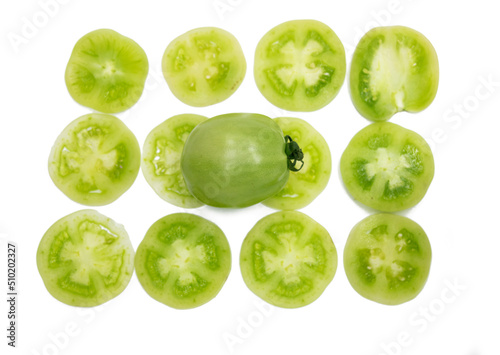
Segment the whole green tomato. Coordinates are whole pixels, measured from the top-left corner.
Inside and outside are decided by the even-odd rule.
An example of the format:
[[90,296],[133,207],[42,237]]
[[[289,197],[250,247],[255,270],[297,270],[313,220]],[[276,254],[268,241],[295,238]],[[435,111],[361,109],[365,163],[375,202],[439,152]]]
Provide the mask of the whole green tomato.
[[281,128],[271,119],[264,115],[248,113],[235,113],[217,116],[200,123],[190,134],[186,141],[181,158],[181,168],[189,191],[200,201],[210,206],[238,208],[245,207],[258,203],[276,194],[284,187],[288,180],[290,170],[299,170],[303,155],[297,143],[292,141],[290,137],[284,137]]

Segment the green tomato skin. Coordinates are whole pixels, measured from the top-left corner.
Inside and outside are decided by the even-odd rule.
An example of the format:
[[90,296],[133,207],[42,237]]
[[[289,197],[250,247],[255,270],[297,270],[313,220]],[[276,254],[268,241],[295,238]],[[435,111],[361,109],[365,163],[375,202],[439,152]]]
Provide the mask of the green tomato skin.
[[300,143],[300,147],[304,155],[304,166],[300,171],[291,173],[288,181],[285,187],[277,194],[262,202],[265,206],[276,209],[283,210],[298,210],[303,208],[310,204],[326,187],[330,178],[332,167],[331,154],[327,143],[320,133],[314,129],[311,125],[302,119],[290,117],[279,117],[274,119],[282,129],[284,134],[288,135],[295,141]]
[[195,208],[203,206],[201,202],[191,195],[187,188],[181,171],[180,160],[185,141],[195,126],[207,119],[207,117],[194,114],[182,114],[171,117],[153,129],[148,135],[144,144],[142,159],[141,169],[147,182],[162,199],[176,206],[184,208]]
[[288,181],[289,174],[285,149],[285,142],[281,128],[271,119],[265,115],[242,113],[235,113],[217,116],[200,124],[192,131],[187,140],[184,147],[181,160],[181,168],[189,191],[202,202],[210,206],[236,208],[251,206],[264,200],[280,191]]

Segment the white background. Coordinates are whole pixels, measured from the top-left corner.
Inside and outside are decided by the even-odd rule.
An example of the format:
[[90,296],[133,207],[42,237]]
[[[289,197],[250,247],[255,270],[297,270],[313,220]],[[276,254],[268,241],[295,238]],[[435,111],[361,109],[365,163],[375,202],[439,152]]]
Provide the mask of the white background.
[[[59,0],[57,7],[42,6],[50,0],[3,1],[0,7],[0,72],[2,109],[0,119],[0,232],[19,244],[19,347],[12,353],[33,354],[260,354],[449,354],[477,355],[498,354],[498,320],[500,316],[498,258],[500,235],[498,227],[499,173],[499,140],[500,58],[498,10],[494,1],[377,0],[355,1],[300,0],[274,1],[265,0],[133,1]],[[132,109],[119,115],[143,144],[148,131],[172,115],[191,112],[209,116],[232,112],[256,112],[273,117],[288,115],[304,118],[324,135],[331,149],[334,169],[327,189],[303,211],[329,230],[339,253],[339,267],[332,283],[317,301],[302,309],[288,310],[265,306],[244,286],[237,263],[241,242],[255,222],[273,211],[260,205],[242,210],[225,211],[205,207],[191,211],[217,223],[228,237],[233,253],[233,269],[224,287],[214,301],[194,310],[178,311],[152,300],[142,289],[135,276],[122,295],[98,308],[82,310],[59,303],[46,290],[36,268],[36,249],[43,234],[54,221],[84,207],[67,199],[52,183],[47,172],[47,159],[54,140],[70,121],[90,111],[74,102],[65,88],[64,70],[74,44],[82,35],[99,28],[111,28],[137,41],[146,50],[150,63],[150,74],[143,97]],[[259,39],[271,28],[289,19],[317,19],[329,25],[345,44],[348,64],[358,39],[368,29],[377,25],[406,25],[423,33],[435,46],[440,62],[440,86],[434,103],[419,114],[399,113],[390,121],[421,133],[433,147],[436,165],[435,179],[421,204],[403,213],[417,222],[427,231],[433,250],[433,262],[427,285],[416,299],[400,306],[383,306],[360,297],[349,285],[342,264],[342,251],[351,227],[371,213],[351,200],[344,189],[338,173],[339,158],[351,137],[369,122],[358,115],[351,103],[346,84],[332,104],[314,113],[286,113],[274,107],[261,96],[252,78],[253,52]],[[233,33],[242,45],[248,64],[247,75],[239,90],[225,102],[206,108],[192,108],[181,103],[171,94],[160,72],[161,54],[171,40],[192,28],[215,25]],[[115,202],[96,210],[124,224],[136,248],[150,225],[165,214],[183,211],[159,199],[140,174],[131,189]],[[0,285],[3,294],[6,284],[3,248]],[[0,327],[6,329],[7,319],[2,300]],[[3,329],[0,339],[0,354],[7,348]],[[26,34],[26,23],[36,23],[36,31]],[[218,12],[214,4],[226,7]],[[454,282],[460,287],[449,289]]]

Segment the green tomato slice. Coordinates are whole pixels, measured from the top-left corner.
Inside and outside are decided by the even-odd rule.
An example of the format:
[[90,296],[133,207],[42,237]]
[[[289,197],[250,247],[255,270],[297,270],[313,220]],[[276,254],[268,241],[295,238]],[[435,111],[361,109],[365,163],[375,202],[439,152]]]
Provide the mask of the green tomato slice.
[[270,102],[280,108],[291,111],[315,111],[325,106],[333,100],[339,91],[344,81],[346,69],[346,63],[344,47],[334,31],[326,25],[318,21],[310,20],[295,20],[280,24],[265,34],[258,44],[255,53],[254,74],[256,83],[263,96]]
[[82,307],[93,307],[104,303],[119,295],[127,286],[132,276],[134,268],[134,251],[128,235],[123,226],[109,218],[93,210],[80,210],[59,220],[50,227],[44,235],[39,245],[37,253],[37,262],[38,270],[49,293],[58,300],[68,305]]
[[332,166],[330,150],[327,143],[320,133],[314,129],[311,125],[302,119],[289,117],[279,117],[274,119],[283,131],[283,135],[289,135],[292,139],[298,143],[304,155],[303,166],[301,170],[297,172],[291,172],[287,183],[283,189],[275,195],[262,202],[266,206],[276,209],[283,210],[295,210],[303,208],[309,204],[324,190],[328,183],[331,173]]
[[57,138],[52,148],[49,159],[49,173],[55,185],[73,201],[90,206],[106,205],[114,201],[130,188],[137,176],[140,166],[140,148],[134,135],[121,120],[113,116],[105,114],[89,114],[80,117],[69,124]]
[[217,116],[209,119],[196,126],[188,137],[181,158],[181,168],[189,191],[199,200],[208,205],[216,207],[238,208],[245,207],[261,202],[279,192],[285,185],[289,177],[288,162],[283,134],[278,124],[268,117],[263,115],[247,113],[236,113]]
[[164,76],[171,91],[178,99],[188,105],[198,107],[213,105],[227,99],[237,90],[244,78],[246,71],[246,63],[243,52],[239,43],[235,37],[227,31],[213,27],[204,27],[195,29],[185,33],[172,41],[165,50],[162,61],[162,68]]
[[430,148],[424,139],[416,133],[395,124],[387,122],[378,122],[365,127],[352,138],[341,158],[340,168],[343,181],[352,197],[367,206],[385,212],[391,212],[400,211],[414,206],[424,197],[434,176],[434,159]]
[[176,206],[184,208],[195,208],[204,205],[189,192],[182,174],[180,161],[185,142],[192,130],[199,124],[207,119],[206,117],[193,114],[181,114],[168,119],[153,129],[148,135],[144,144],[142,163],[141,165],[143,173],[148,183],[161,198]]
[[408,301],[416,297],[424,287],[429,274],[432,254],[430,244],[427,236],[423,229],[415,222],[408,218],[390,214],[378,214],[367,217],[357,224],[350,233],[344,249],[344,267],[349,281],[353,288],[362,296],[370,300],[387,305],[397,305]]
[[367,119],[374,121],[386,121],[399,111],[417,112],[421,111],[430,105],[436,96],[439,78],[439,68],[437,55],[434,48],[427,38],[420,33],[410,28],[399,26],[381,27],[372,29],[359,42],[353,55],[350,73],[350,90],[353,103],[358,112]]
[[257,222],[247,235],[242,245],[240,256],[240,267],[244,281],[250,290],[265,301],[276,306],[286,308],[297,308],[310,304],[320,296],[333,279],[337,266],[337,252],[329,233],[318,223],[303,213],[292,211],[282,211],[267,216]]
[[146,292],[154,299],[176,309],[186,309],[198,307],[208,302],[218,294],[228,277],[231,267],[231,254],[228,242],[224,234],[214,223],[195,215],[184,213],[177,213],[161,218],[150,227],[138,248],[135,260],[135,266],[138,279]]
[[147,76],[149,67],[148,61],[144,50],[134,41],[112,30],[106,29],[101,29],[89,33],[84,36],[76,43],[66,68],[65,79],[68,90],[75,101],[84,106],[106,113],[114,113],[121,112],[130,108],[138,101],[142,94]]

